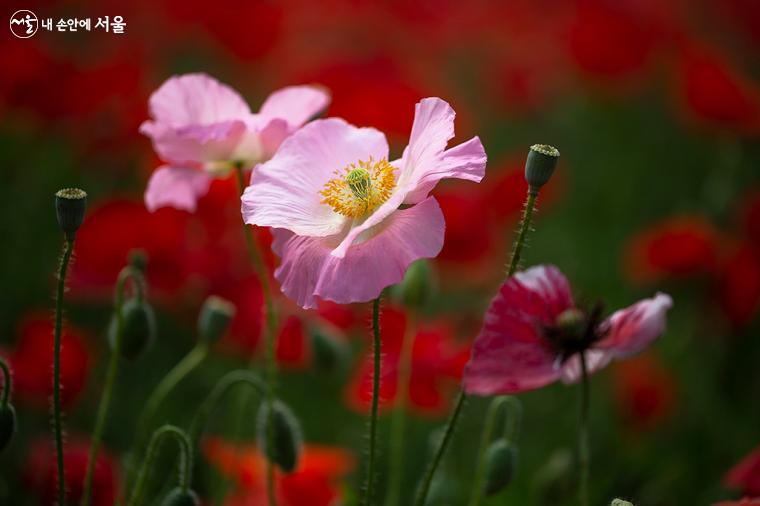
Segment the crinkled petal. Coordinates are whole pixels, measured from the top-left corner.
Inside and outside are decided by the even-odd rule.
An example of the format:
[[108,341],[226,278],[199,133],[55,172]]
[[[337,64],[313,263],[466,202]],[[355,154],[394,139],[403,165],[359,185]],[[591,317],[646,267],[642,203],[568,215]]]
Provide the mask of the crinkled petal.
[[174,128],[179,128],[191,125],[205,125],[243,118],[252,113],[244,100],[236,91],[204,73],[192,73],[173,77],[164,82],[161,87],[150,96],[149,103],[150,113],[155,122]]
[[[590,375],[605,367],[614,358],[611,353],[603,350],[591,349],[585,352],[587,370]],[[582,368],[579,355],[574,353],[561,367],[561,376],[562,382],[568,384],[577,382],[581,379],[582,373]]]
[[242,210],[245,223],[287,229],[299,235],[323,237],[336,234],[342,230],[346,222],[346,218],[334,212],[329,205],[322,203],[323,197],[320,193],[328,181],[336,176],[335,172],[362,160],[387,158],[388,146],[385,136],[373,128],[357,128],[341,119],[331,118],[311,122],[284,141],[274,157],[267,162],[256,167],[249,186],[242,197],[243,206]]
[[405,198],[404,203],[412,204],[424,199],[440,180],[446,178],[457,178],[476,182],[480,182],[485,175],[487,156],[480,140],[477,136],[465,142],[443,152],[438,161],[415,171],[419,177],[414,184],[414,188]]
[[261,107],[259,114],[265,118],[285,120],[292,127],[299,127],[325,110],[330,101],[330,94],[326,89],[318,86],[301,85],[285,87],[270,94]]
[[463,381],[465,392],[483,395],[491,395],[499,393],[512,393],[541,387],[558,379],[561,373],[557,366],[558,354],[541,335],[541,326],[554,324],[558,315],[567,309],[574,307],[568,281],[557,267],[541,265],[518,273],[506,280],[485,315],[483,328],[475,340],[470,360],[465,369]]
[[170,127],[162,123],[147,121],[141,125],[140,132],[152,139],[155,150],[161,159],[176,164],[184,165],[193,164],[202,164],[207,162],[233,159],[233,154],[246,132],[246,123],[242,120],[230,120],[217,123],[202,125],[189,125],[177,128]]
[[286,230],[276,229],[274,235],[273,250],[283,259],[275,274],[283,292],[302,307],[317,308],[317,298],[326,299],[342,304],[368,301],[378,297],[384,288],[401,281],[409,265],[418,258],[434,258],[442,248],[445,223],[442,213],[435,199],[431,197],[417,205],[394,214],[377,234],[351,248],[345,257],[338,258],[330,254],[334,246],[334,238],[322,238],[298,236]]
[[148,182],[144,196],[146,208],[152,212],[162,207],[173,207],[177,209],[194,212],[196,208],[197,200],[208,192],[211,179],[209,175],[197,169],[181,168],[166,166],[161,166],[153,172]]
[[626,357],[638,353],[664,332],[666,321],[666,314],[673,304],[672,298],[668,294],[658,293],[652,298],[642,300],[629,307],[615,312],[602,324],[602,328],[606,330],[606,337],[596,344],[594,348],[606,350],[615,357]]

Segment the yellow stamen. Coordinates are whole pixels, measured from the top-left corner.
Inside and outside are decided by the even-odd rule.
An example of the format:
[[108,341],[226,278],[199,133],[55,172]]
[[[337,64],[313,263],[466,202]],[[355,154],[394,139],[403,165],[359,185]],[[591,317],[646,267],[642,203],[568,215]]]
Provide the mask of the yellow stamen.
[[320,194],[325,197],[322,203],[328,204],[338,213],[351,218],[359,218],[371,213],[389,198],[395,185],[394,169],[385,158],[375,162],[370,158],[367,162],[360,161],[336,172],[337,178],[332,179],[327,182]]

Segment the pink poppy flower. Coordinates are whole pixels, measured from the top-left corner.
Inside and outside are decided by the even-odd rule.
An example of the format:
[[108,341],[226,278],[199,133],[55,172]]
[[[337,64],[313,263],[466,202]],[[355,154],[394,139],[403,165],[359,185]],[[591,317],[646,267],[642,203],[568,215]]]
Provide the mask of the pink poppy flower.
[[585,353],[589,371],[593,372],[605,366],[613,359],[628,357],[640,351],[665,331],[665,312],[672,306],[672,300],[668,295],[659,293],[651,299],[644,299],[625,309],[619,310],[602,322],[599,307],[585,314],[574,305],[567,278],[553,265],[540,265],[518,273],[506,280],[486,313],[483,328],[474,343],[471,358],[465,369],[463,382],[465,391],[471,394],[489,395],[521,392],[542,387],[559,379],[567,383],[578,381],[581,374],[580,352]]
[[254,171],[251,184],[242,196],[244,221],[249,224],[273,227],[273,249],[282,259],[275,275],[284,293],[304,308],[317,308],[317,299],[324,299],[343,304],[368,301],[378,296],[384,287],[400,282],[407,268],[415,259],[435,257],[443,247],[444,217],[436,200],[428,194],[442,178],[458,178],[479,182],[485,174],[486,154],[478,137],[449,149],[445,147],[454,134],[454,110],[440,98],[426,98],[417,104],[409,144],[400,159],[388,162],[389,149],[385,135],[372,128],[358,128],[338,118],[313,121],[285,140],[275,156]]
[[266,99],[258,113],[252,113],[246,102],[236,91],[205,74],[200,73],[171,77],[150,98],[149,105],[152,119],[141,124],[140,132],[151,138],[156,152],[165,163],[152,174],[145,193],[146,205],[150,211],[166,206],[191,211],[195,211],[197,199],[207,192],[212,178],[226,176],[237,164],[249,168],[271,157],[285,138],[325,108],[329,101],[329,95],[322,89],[312,86],[290,86],[274,92]]

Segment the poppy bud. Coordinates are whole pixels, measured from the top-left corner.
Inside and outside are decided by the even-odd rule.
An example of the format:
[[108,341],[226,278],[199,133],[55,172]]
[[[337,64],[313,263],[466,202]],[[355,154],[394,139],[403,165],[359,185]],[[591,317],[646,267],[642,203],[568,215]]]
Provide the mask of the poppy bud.
[[339,369],[345,362],[347,354],[346,345],[338,338],[332,335],[330,332],[320,328],[315,328],[311,330],[311,338],[314,361],[316,368],[322,371],[329,372]]
[[513,477],[517,463],[517,450],[510,442],[505,439],[499,439],[491,444],[485,453],[486,477],[483,490],[485,495],[489,496],[497,493],[504,489],[511,481]]
[[[154,341],[156,333],[156,325],[154,312],[149,304],[134,298],[125,302],[121,308],[123,321],[120,351],[122,357],[130,360],[136,358]],[[118,321],[115,314],[109,328],[109,342],[113,351],[115,347],[118,331]]]
[[543,144],[534,144],[530,149],[526,160],[525,169],[525,178],[532,190],[536,190],[548,182],[555,170],[560,153],[557,149],[549,145]]
[[290,408],[280,401],[275,401],[272,406],[273,410],[271,418],[272,428],[271,440],[273,444],[271,450],[269,446],[269,403],[264,403],[258,412],[257,429],[257,434],[259,445],[269,460],[277,465],[287,473],[292,472],[297,466],[302,444],[300,424]]
[[12,404],[6,404],[4,405],[0,405],[0,451],[4,450],[8,444],[16,430],[16,414]]
[[422,259],[414,262],[409,267],[401,283],[394,288],[394,297],[402,302],[405,307],[413,309],[418,309],[424,307],[431,298],[433,290],[433,275],[429,264],[427,260]]
[[236,312],[236,308],[234,304],[218,296],[209,296],[204,302],[199,315],[197,327],[200,340],[207,343],[213,343],[218,341],[225,335]]
[[190,489],[184,490],[178,486],[169,492],[161,504],[163,506],[199,506],[200,502],[199,498],[195,492]]
[[631,502],[617,498],[611,502],[610,506],[635,506]]
[[75,188],[66,188],[58,191],[55,195],[55,201],[56,213],[58,222],[68,241],[74,240],[76,233],[83,221],[85,213],[87,201],[87,194],[83,190]]

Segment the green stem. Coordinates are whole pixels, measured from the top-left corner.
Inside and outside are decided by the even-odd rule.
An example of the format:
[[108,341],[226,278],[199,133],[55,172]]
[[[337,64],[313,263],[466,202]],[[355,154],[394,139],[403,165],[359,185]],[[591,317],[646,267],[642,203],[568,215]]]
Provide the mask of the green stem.
[[379,319],[380,313],[380,296],[374,300],[373,305],[372,328],[373,326],[373,353],[374,357],[372,401],[370,423],[369,446],[369,458],[365,480],[363,505],[368,506],[372,503],[372,499],[374,491],[374,481],[378,415],[379,394],[381,370],[381,340]]
[[494,399],[489,407],[478,453],[477,465],[469,506],[479,506],[482,499],[486,468],[485,455],[491,440],[494,430],[498,413],[502,407],[511,404],[513,412],[507,416],[505,425],[504,436],[507,440],[512,441],[516,438],[518,428],[521,415],[521,406],[515,397],[509,396],[502,396]]
[[[268,273],[260,249],[253,236],[251,229],[243,222],[244,233],[248,255],[260,283],[265,307],[265,317],[266,323],[263,334],[265,346],[265,377],[267,385],[267,394],[266,398],[269,420],[267,434],[267,439],[270,447],[274,447],[274,424],[273,420],[276,379],[277,373],[275,351],[276,318]],[[267,493],[269,506],[277,506],[275,490],[274,466],[270,459],[266,459]],[[241,164],[236,164],[235,169],[239,191],[242,196],[246,186],[243,168]],[[247,398],[244,406],[248,405]]]
[[[153,391],[147,400],[137,423],[137,430],[133,445],[133,456],[137,459],[139,450],[143,446],[150,427],[150,423],[154,420],[156,414],[166,399],[179,383],[201,364],[208,354],[208,345],[199,341],[191,351],[166,374]],[[131,469],[128,478],[125,483],[128,484],[132,482],[134,469]]]
[[[415,506],[424,506],[434,474],[447,448],[465,402],[467,395],[462,391],[459,395],[454,411],[447,424],[444,435],[434,455],[433,460],[427,470],[421,485],[415,502]],[[530,226],[539,189],[531,186],[529,189],[518,235],[512,253],[506,277],[512,276],[517,269]]]
[[59,268],[57,285],[54,336],[53,394],[53,429],[56,448],[57,460],[58,494],[58,506],[65,506],[66,498],[65,468],[63,450],[63,436],[60,391],[60,360],[64,294],[66,277],[73,249],[73,240],[66,239],[64,243],[64,249]]
[[584,352],[580,352],[580,357],[582,377],[581,380],[581,390],[582,388],[579,436],[579,455],[580,477],[579,497],[581,506],[588,506],[589,502],[589,463],[590,459],[589,438],[589,421],[588,423],[590,398],[589,378],[586,357]]
[[411,373],[411,365],[416,329],[416,321],[410,311],[402,344],[398,367],[397,390],[396,404],[391,423],[391,439],[389,464],[390,474],[387,489],[386,506],[398,506],[403,476],[404,450],[405,442],[406,408],[408,393],[408,389]]
[[175,426],[169,425],[164,425],[153,433],[146,452],[146,456],[140,469],[133,493],[129,503],[132,506],[138,506],[142,503],[146,482],[157,456],[159,445],[164,438],[169,437],[173,438],[177,443],[179,448],[180,458],[178,472],[179,487],[185,492],[189,489],[192,473],[193,456],[192,451],[192,446],[189,438],[184,431]]
[[2,369],[3,378],[4,380],[3,385],[3,389],[2,398],[0,402],[3,407],[7,406],[9,402],[9,399],[12,388],[12,377],[9,366],[5,360],[0,356],[0,369]]

